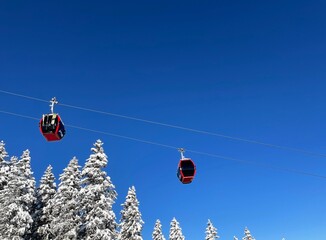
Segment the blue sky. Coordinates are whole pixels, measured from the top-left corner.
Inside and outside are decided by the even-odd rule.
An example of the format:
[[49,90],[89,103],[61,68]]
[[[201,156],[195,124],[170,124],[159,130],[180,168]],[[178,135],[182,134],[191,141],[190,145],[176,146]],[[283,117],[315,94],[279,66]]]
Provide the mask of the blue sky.
[[[0,89],[48,101],[55,96],[60,103],[216,133],[319,153],[326,153],[325,136],[326,69],[326,30],[325,1],[306,1],[61,1],[1,1],[0,6]],[[57,105],[55,109],[61,116],[65,124],[104,132],[104,134],[67,127],[67,134],[61,142],[47,143],[38,130],[38,121],[2,113],[0,117],[0,138],[5,141],[9,155],[20,156],[25,149],[30,149],[35,177],[38,181],[50,163],[57,178],[73,156],[78,157],[81,166],[89,156],[92,145],[98,138],[104,142],[104,149],[109,157],[107,172],[116,186],[118,199],[114,207],[119,221],[121,207],[130,186],[135,185],[144,222],[143,239],[150,239],[156,218],[161,220],[164,233],[168,239],[170,221],[176,216],[187,239],[204,239],[207,219],[212,221],[222,239],[232,239],[233,235],[242,237],[244,228],[248,227],[256,239],[324,239],[326,222],[326,179],[292,172],[292,170],[325,176],[325,157],[268,147],[225,138],[191,132]],[[2,93],[0,95],[0,110],[37,118],[50,111],[47,103]],[[197,176],[191,185],[182,185],[176,177],[176,169],[180,156],[176,149],[110,136],[109,133],[187,149],[185,156],[193,159],[197,166]],[[191,152],[195,151],[243,160],[243,163]]]

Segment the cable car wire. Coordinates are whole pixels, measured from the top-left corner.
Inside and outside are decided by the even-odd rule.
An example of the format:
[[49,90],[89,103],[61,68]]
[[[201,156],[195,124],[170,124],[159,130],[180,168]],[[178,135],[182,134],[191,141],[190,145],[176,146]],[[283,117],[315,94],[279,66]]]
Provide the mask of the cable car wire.
[[[326,179],[326,175],[321,175],[313,173],[297,170],[288,168],[284,168],[271,165],[268,164],[258,163],[254,161],[244,160],[236,158],[215,154],[204,152],[188,149],[187,148],[187,152],[189,152],[200,155],[204,155],[210,157],[227,160],[243,164],[253,165],[264,168],[281,171],[294,173],[297,174],[313,177],[324,179]],[[151,141],[136,138],[107,132],[77,126],[65,124],[68,127],[86,131],[103,134],[106,135],[125,139],[139,142],[158,146],[173,149],[179,149],[179,147],[176,147],[171,145],[163,144]],[[0,110],[0,113],[16,116],[20,117],[39,121],[39,119],[34,117],[24,115],[6,111]]]
[[[253,140],[237,137],[227,135],[218,133],[201,130],[175,125],[164,123],[143,119],[114,113],[97,110],[92,109],[83,107],[66,104],[62,103],[57,104],[62,106],[90,112],[122,118],[151,124],[156,125],[177,129],[202,134],[214,136],[237,141],[260,145],[267,147],[290,151],[304,154],[321,157],[326,157],[326,154],[319,153],[305,150],[297,148],[284,146]],[[48,103],[49,101],[33,97],[6,91],[0,89],[0,92],[3,93],[15,96]]]

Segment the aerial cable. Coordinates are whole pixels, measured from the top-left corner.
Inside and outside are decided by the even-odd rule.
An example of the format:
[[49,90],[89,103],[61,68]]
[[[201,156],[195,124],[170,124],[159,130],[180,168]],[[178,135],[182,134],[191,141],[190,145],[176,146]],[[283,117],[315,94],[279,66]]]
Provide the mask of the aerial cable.
[[29,96],[24,95],[11,92],[5,91],[0,89],[0,92],[7,94],[10,94],[11,95],[20,97],[25,98],[32,100],[43,102],[49,103],[48,102],[48,100],[46,100],[42,99]]
[[242,164],[246,164],[258,166],[264,168],[281,171],[289,172],[298,174],[303,175],[309,176],[326,179],[326,175],[321,175],[313,173],[302,171],[294,169],[286,168],[279,167],[268,164],[260,163],[254,161],[244,160],[236,158],[228,157],[220,155],[214,154],[198,151],[191,150],[187,149],[187,151],[195,154],[204,155],[211,157],[227,160],[240,163]]
[[178,148],[176,147],[164,144],[154,142],[140,139],[126,136],[121,135],[112,133],[105,132],[103,131],[95,130],[87,128],[76,126],[65,124],[65,125],[69,127],[86,131],[98,133],[115,137],[123,138],[129,140],[135,141],[148,144],[154,145],[167,148],[176,149]]
[[[260,145],[267,147],[279,149],[289,151],[295,152],[321,157],[326,157],[326,154],[318,153],[297,148],[284,146],[253,140],[237,137],[207,131],[184,127],[181,126],[164,123],[143,119],[124,115],[107,112],[88,108],[71,105],[67,104],[59,103],[59,105],[80,110],[92,112],[100,114],[113,116],[146,123],[177,129],[202,134],[214,136],[237,141]],[[33,97],[15,93],[6,91],[0,89],[0,92],[3,93],[15,96],[29,99],[48,103],[48,101],[41,99]]]
[[[244,160],[236,158],[228,157],[222,155],[214,154],[198,151],[187,149],[187,152],[190,152],[195,154],[208,156],[210,157],[222,159],[239,163],[244,164],[259,166],[259,167],[271,169],[281,171],[289,172],[297,174],[309,176],[319,178],[326,179],[326,176],[308,172],[293,169],[287,168],[278,167],[267,164],[259,163],[252,161]],[[77,126],[71,125],[67,125],[66,123],[66,126],[77,129],[92,132],[98,133],[106,135],[125,139],[139,142],[158,146],[167,148],[181,150],[179,149],[181,148],[170,145],[163,144],[151,141],[130,137],[112,133],[105,132]],[[26,118],[34,120],[40,120],[37,118],[33,117],[15,113],[0,110],[0,113]]]

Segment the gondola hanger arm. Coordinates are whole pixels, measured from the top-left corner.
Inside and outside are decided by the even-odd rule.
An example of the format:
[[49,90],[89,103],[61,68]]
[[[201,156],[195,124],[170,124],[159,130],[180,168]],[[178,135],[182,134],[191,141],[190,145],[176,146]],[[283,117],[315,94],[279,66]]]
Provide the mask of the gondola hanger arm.
[[185,159],[184,155],[185,149],[183,148],[178,148],[178,152],[179,151],[181,155],[181,159]]
[[53,114],[54,108],[54,104],[58,104],[58,100],[57,102],[56,97],[53,97],[50,102],[51,103],[50,106],[51,113]]

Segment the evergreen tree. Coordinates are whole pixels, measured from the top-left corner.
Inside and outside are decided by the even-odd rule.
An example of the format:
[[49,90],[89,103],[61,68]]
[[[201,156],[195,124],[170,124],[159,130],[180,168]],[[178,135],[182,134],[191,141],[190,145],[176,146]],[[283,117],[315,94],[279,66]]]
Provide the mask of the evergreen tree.
[[128,191],[124,204],[122,204],[123,208],[121,211],[120,230],[120,240],[142,240],[141,232],[142,230],[142,226],[144,223],[141,217],[141,214],[139,210],[139,202],[136,196],[136,191],[134,186],[132,186]]
[[51,200],[55,196],[56,192],[56,188],[55,177],[52,171],[52,167],[53,166],[49,165],[43,175],[40,181],[40,185],[36,192],[36,196],[35,213],[34,217],[33,236],[33,240],[43,239],[41,240],[53,239],[53,234],[51,233],[50,224],[52,220],[52,214],[53,204]]
[[78,196],[80,189],[80,184],[81,174],[79,168],[78,161],[75,156],[69,163],[60,176],[60,183],[57,192],[54,197],[51,201],[51,205],[53,206],[50,226],[51,228],[51,232],[55,234],[54,239],[56,240],[77,239],[77,228],[80,223],[80,219],[78,214],[79,206],[78,201]]
[[170,224],[170,229],[169,240],[185,240],[185,237],[183,236],[181,226],[180,228],[179,223],[174,217]]
[[248,228],[246,227],[244,231],[245,235],[242,239],[243,240],[255,240],[251,235],[251,234]]
[[161,223],[159,219],[157,219],[154,227],[154,230],[152,234],[152,239],[155,240],[165,240],[165,238],[162,232],[162,227]]
[[206,232],[206,235],[205,240],[214,240],[218,238],[219,238],[217,231],[217,230],[213,225],[209,219],[208,221],[206,230],[205,234]]
[[1,167],[1,163],[7,161],[4,159],[8,157],[8,153],[6,152],[4,140],[3,142],[1,139],[0,144],[0,165]]
[[30,232],[31,226],[33,222],[32,218],[30,214],[30,210],[26,204],[30,199],[30,197],[27,193],[26,180],[21,170],[21,166],[19,166],[17,157],[12,157],[11,159],[9,171],[8,176],[8,184],[0,192],[0,239],[27,239],[27,237]]
[[19,175],[24,182],[25,182],[24,186],[25,186],[22,192],[22,200],[21,198],[22,203],[26,206],[26,209],[30,209],[30,213],[34,205],[36,200],[35,193],[35,179],[33,175],[33,173],[31,169],[31,159],[29,150],[25,150],[27,151],[24,151],[20,161],[19,161],[17,165],[18,167]]
[[[21,203],[24,210],[24,211],[28,212],[32,220],[32,216],[34,209],[36,199],[35,192],[35,179],[33,175],[33,173],[31,169],[31,161],[30,152],[31,151],[27,150],[22,153],[21,160],[17,163],[19,173],[19,177],[24,184],[23,185],[20,194],[20,203]],[[27,239],[31,238],[31,232],[32,224],[23,238]]]
[[117,197],[117,194],[115,190],[115,186],[111,183],[110,177],[102,169],[106,167],[108,162],[107,156],[104,152],[101,140],[97,140],[93,148],[91,148],[92,153],[86,162],[81,174],[82,178],[81,182],[82,188],[80,192],[81,210],[81,217],[82,223],[79,229],[79,238],[87,240],[116,240],[118,236],[116,218],[114,213],[112,207]]
[[8,177],[10,169],[9,163],[6,160],[7,157],[9,157],[7,151],[6,153],[5,144],[2,140],[0,143],[0,191],[4,189],[4,188],[8,183]]

